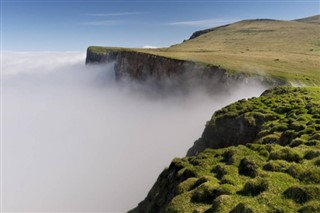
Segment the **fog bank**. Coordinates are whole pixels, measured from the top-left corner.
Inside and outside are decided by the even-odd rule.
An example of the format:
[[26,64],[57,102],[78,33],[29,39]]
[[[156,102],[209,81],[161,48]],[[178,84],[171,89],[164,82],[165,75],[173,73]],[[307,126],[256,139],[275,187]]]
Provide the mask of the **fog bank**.
[[3,211],[80,212],[123,212],[132,208],[142,201],[164,167],[168,166],[173,158],[184,156],[195,140],[201,136],[205,123],[211,116],[214,111],[236,100],[260,95],[265,88],[257,84],[243,85],[233,88],[229,94],[211,96],[195,88],[193,92],[186,95],[174,95],[158,96],[150,85],[143,86],[133,83],[118,83],[114,81],[113,65],[98,65],[84,66],[85,54],[74,52],[49,52],[31,53],[3,52],[2,84],[3,128],[2,154],[3,188]]

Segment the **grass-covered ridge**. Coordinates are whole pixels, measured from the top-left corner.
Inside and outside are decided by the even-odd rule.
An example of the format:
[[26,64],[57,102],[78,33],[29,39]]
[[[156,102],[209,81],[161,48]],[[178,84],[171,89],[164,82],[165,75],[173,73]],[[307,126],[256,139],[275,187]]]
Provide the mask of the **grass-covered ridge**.
[[318,16],[308,18],[294,21],[262,20],[247,20],[228,25],[207,30],[199,36],[168,48],[150,49],[142,49],[98,47],[90,47],[91,51],[103,54],[109,51],[128,51],[141,52],[171,58],[198,62],[210,65],[220,66],[231,73],[237,72],[241,72],[253,75],[265,75],[273,77],[286,79],[294,84],[320,85],[320,25],[315,23],[319,18]]
[[273,143],[279,144],[285,146],[296,146],[305,143],[314,143],[313,138],[320,138],[320,120],[320,92],[318,88],[301,88],[279,87],[264,92],[260,98],[252,98],[248,100],[243,99],[215,112],[210,121],[207,122],[206,127],[201,137],[189,151],[188,155],[194,155],[200,152],[205,148],[219,148],[234,145],[250,143],[268,144]]
[[216,112],[207,125],[216,125],[219,119],[229,119],[231,115],[233,118],[244,116],[251,122],[260,122],[256,137],[251,142],[247,144],[214,149],[209,148],[195,156],[174,159],[168,168],[163,171],[146,198],[133,212],[255,212],[259,213],[266,212],[320,212],[320,88],[300,88],[280,87],[266,91],[261,97],[247,100],[241,100]]

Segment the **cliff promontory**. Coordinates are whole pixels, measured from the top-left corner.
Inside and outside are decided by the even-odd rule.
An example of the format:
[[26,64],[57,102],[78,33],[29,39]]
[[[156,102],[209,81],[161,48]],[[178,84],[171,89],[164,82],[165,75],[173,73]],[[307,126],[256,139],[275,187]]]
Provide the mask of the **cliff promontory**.
[[274,85],[286,83],[296,85],[306,85],[313,86],[320,85],[320,59],[320,47],[319,43],[320,25],[314,23],[318,22],[319,16],[315,16],[304,19],[292,21],[285,21],[265,19],[245,20],[227,25],[202,30],[194,33],[191,38],[179,44],[173,45],[167,48],[146,49],[140,48],[123,48],[101,47],[93,46],[88,48],[87,53],[87,63],[115,62],[115,75],[119,79],[125,76],[135,77],[137,79],[145,79],[150,77],[156,79],[176,76],[182,73],[190,73],[198,79],[203,79],[209,76],[214,76],[217,82],[252,77],[262,79]]
[[208,78],[214,77],[219,80],[223,81],[227,79],[224,79],[227,72],[223,69],[216,66],[211,66],[190,61],[175,59],[143,52],[126,49],[116,48],[107,48],[103,51],[98,52],[94,50],[100,47],[89,47],[87,50],[86,64],[95,63],[115,63],[114,66],[115,74],[118,79],[129,77],[138,80],[146,80],[150,78],[156,79],[158,80],[166,78],[172,78],[189,74],[190,76]]
[[145,199],[134,209],[130,212],[226,212],[254,212],[258,213],[269,212],[320,212],[320,88],[301,88],[279,87],[264,92],[259,98],[252,98],[248,100],[241,100],[216,112],[208,123],[202,136],[188,152],[188,157],[173,160],[169,167],[163,171]]
[[[266,91],[258,98],[244,99],[230,105],[214,113],[210,121],[208,121],[202,135],[187,152],[187,157],[174,159],[168,168],[163,171],[146,197],[132,212],[187,212],[194,213],[207,212],[256,213],[271,212],[281,213],[288,212],[320,212],[320,87],[297,88],[289,87],[277,87]],[[309,18],[290,21],[264,19],[246,20],[227,25],[195,32],[190,39],[167,48],[147,49],[99,47],[93,46],[88,48],[86,63],[113,63],[115,75],[118,80],[129,79],[152,82],[152,85],[161,85],[193,88],[194,85],[203,85],[211,92],[224,90],[234,85],[252,80],[269,85],[281,85],[288,84],[302,86],[320,86],[320,53],[319,36],[320,32],[319,15]]]
[[229,72],[219,66],[172,58],[125,48],[112,48],[90,47],[87,50],[86,64],[100,64],[102,65],[108,63],[113,65],[115,76],[117,80],[133,80],[141,82],[151,82],[153,86],[157,86],[164,88],[168,91],[172,89],[177,89],[185,91],[194,89],[194,87],[200,87],[208,91],[209,94],[220,93],[227,91],[232,87],[238,84],[258,83],[268,86],[277,85],[282,85],[287,84],[285,80],[278,78],[271,78],[266,76],[256,75],[251,75],[241,72]]

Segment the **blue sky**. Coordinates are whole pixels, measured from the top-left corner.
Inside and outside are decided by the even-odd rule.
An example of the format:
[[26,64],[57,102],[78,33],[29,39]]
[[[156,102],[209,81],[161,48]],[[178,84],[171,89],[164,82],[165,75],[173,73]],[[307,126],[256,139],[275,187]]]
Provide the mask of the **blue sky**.
[[90,45],[137,47],[142,47],[147,45],[161,47],[179,43],[190,36],[194,31],[224,24],[244,19],[267,18],[289,20],[319,14],[319,1],[300,1],[250,0],[244,1],[236,0],[216,1],[212,0],[202,1],[171,1],[167,0],[157,1],[140,1],[136,0],[126,1],[91,0],[35,0],[31,1],[25,0],[2,0],[2,23],[1,27],[2,37],[2,50],[19,51],[83,51]]

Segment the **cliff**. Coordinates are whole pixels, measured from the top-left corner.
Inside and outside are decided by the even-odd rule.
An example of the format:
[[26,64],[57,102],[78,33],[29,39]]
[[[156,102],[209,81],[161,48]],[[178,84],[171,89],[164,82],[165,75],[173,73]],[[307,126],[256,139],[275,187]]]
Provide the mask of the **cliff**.
[[202,136],[188,152],[188,157],[173,160],[169,167],[162,172],[145,199],[134,209],[129,212],[221,212],[255,212],[259,213],[268,212],[320,212],[320,88],[301,88],[279,87],[264,92],[261,97],[247,100],[241,100],[214,113],[211,119],[207,124]]
[[[220,148],[235,145],[251,143],[276,143],[282,145],[289,145],[293,140],[296,144],[303,139],[296,141],[294,139],[304,135],[307,128],[313,120],[313,116],[316,120],[320,114],[320,105],[311,98],[301,96],[303,89],[297,88],[287,89],[282,87],[265,91],[260,98],[253,98],[248,101],[241,100],[222,109],[215,112],[210,121],[207,122],[205,129],[202,135],[188,151],[188,156],[196,155],[201,152],[206,148]],[[309,139],[306,135],[303,140]],[[319,125],[314,128],[319,129]],[[314,115],[309,116],[309,113]],[[320,98],[320,93],[316,93],[319,95]]]
[[226,71],[216,66],[208,66],[189,61],[175,59],[141,52],[137,51],[132,51],[125,49],[108,49],[104,52],[100,52],[98,53],[94,51],[94,47],[89,47],[87,50],[86,64],[95,63],[108,63],[115,62],[114,68],[117,79],[129,77],[138,80],[146,80],[149,78],[151,78],[159,80],[165,78],[169,78],[173,77],[182,76],[188,73],[195,77],[211,78],[215,78],[221,81],[226,81]]
[[170,76],[170,80],[174,76],[185,72],[195,74],[199,77],[213,75],[218,78],[217,82],[220,82],[220,78],[228,83],[230,79],[242,79],[250,77],[261,78],[273,84],[279,85],[278,79],[281,79],[280,84],[284,82],[296,85],[302,85],[315,86],[320,85],[319,67],[320,47],[319,43],[320,25],[315,23],[319,19],[319,15],[295,21],[286,21],[265,19],[245,20],[218,27],[203,30],[195,32],[189,39],[179,44],[173,45],[167,48],[146,49],[138,48],[124,48],[102,47],[93,46],[88,48],[87,55],[87,63],[104,62],[114,61],[116,76],[120,79],[124,76],[130,76],[139,79],[144,79],[150,77],[157,78]]
[[269,78],[265,76],[243,74],[242,72],[232,73],[218,66],[199,63],[187,60],[182,60],[153,54],[125,48],[111,48],[89,47],[87,50],[86,64],[93,64],[97,63],[101,64],[108,63],[114,63],[114,68],[115,76],[117,80],[131,79],[142,82],[152,82],[152,84],[163,88],[167,86],[167,90],[179,88],[185,90],[191,89],[195,86],[201,86],[211,93],[226,91],[232,86],[242,83],[249,83],[253,81],[269,86],[274,85],[282,85],[287,83],[283,80],[275,78]]
[[[280,87],[264,92],[261,97],[238,101],[216,112],[207,123],[202,135],[189,150],[186,157],[174,160],[160,175],[145,199],[131,212],[229,212],[233,213],[240,212],[320,212],[320,88],[295,88]],[[261,20],[247,20],[227,25],[195,32],[189,39],[168,48],[150,49],[141,49],[98,47],[88,47],[86,63],[114,63],[115,76],[118,80],[129,79],[152,82],[152,85],[160,85],[164,83],[166,88],[170,85],[181,88],[191,88],[195,85],[202,85],[211,93],[227,90],[230,86],[252,80],[261,82],[270,86],[286,84],[320,86],[319,63],[320,48],[319,39],[320,25],[316,24],[318,17],[310,17],[306,19],[293,21]]]

